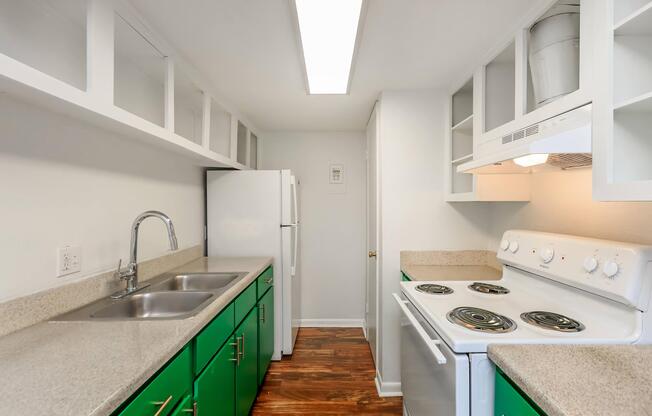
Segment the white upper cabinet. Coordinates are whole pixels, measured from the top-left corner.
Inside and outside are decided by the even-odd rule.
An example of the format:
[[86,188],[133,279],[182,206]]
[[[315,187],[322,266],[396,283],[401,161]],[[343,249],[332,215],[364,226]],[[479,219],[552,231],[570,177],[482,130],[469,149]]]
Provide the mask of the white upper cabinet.
[[[256,166],[257,137],[249,123],[233,109],[226,109],[211,93],[211,84],[150,27],[129,2],[122,0],[36,0],[22,1],[0,0],[0,90],[18,98],[111,130],[125,137],[140,140],[185,156],[202,166],[244,169]],[[238,125],[245,126],[246,137],[239,146],[245,146],[246,157],[238,157]]]
[[593,141],[593,189],[594,199],[609,201],[652,201],[652,0],[595,0],[599,7],[596,16],[597,42],[602,46],[596,50],[596,90],[594,104]]
[[[483,150],[482,143],[494,140],[591,102],[592,98],[594,27],[595,0],[584,0],[571,2],[552,0],[532,12],[521,21],[513,35],[491,52],[480,72],[478,93],[482,94],[482,106],[476,113],[482,130],[476,136],[476,150],[482,154]],[[565,3],[576,3],[570,7]]]
[[474,112],[482,105],[475,91],[477,91],[479,74],[468,80],[460,87],[451,94],[446,130],[445,173],[446,187],[445,200],[450,202],[473,201],[529,201],[529,175],[475,175],[457,171],[460,165],[473,159],[474,153],[474,132],[478,131],[479,124]]

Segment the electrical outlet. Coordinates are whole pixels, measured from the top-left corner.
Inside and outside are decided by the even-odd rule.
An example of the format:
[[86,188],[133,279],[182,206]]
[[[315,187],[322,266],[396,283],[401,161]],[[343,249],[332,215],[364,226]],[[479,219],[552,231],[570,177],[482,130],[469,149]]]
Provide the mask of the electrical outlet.
[[58,249],[57,266],[57,277],[63,276],[81,271],[81,251],[80,247],[76,246],[66,246]]

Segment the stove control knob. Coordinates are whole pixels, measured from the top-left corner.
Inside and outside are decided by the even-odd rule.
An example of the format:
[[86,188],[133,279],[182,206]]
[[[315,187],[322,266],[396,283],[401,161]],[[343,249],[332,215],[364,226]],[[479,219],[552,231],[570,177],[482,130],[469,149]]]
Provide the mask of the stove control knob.
[[608,260],[604,265],[603,269],[603,273],[609,278],[613,278],[618,274],[619,270],[619,265],[613,260]]
[[519,247],[519,243],[517,241],[514,241],[510,242],[508,247],[509,249],[512,253],[516,253],[518,251]]
[[500,242],[500,247],[503,251],[507,251],[509,247],[510,243],[508,240],[504,239]]
[[593,272],[597,269],[598,265],[598,260],[594,257],[587,257],[584,259],[583,266],[584,270],[588,273],[592,273]]
[[541,260],[545,263],[549,263],[554,257],[554,249],[552,248],[544,248],[539,250]]

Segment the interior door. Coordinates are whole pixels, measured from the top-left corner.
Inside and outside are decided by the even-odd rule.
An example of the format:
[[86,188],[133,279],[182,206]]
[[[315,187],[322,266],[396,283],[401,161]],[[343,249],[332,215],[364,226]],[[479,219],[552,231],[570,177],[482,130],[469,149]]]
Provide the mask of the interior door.
[[377,339],[377,288],[378,284],[377,277],[377,242],[378,238],[377,209],[377,135],[378,131],[377,110],[376,106],[373,111],[367,127],[367,251],[368,249],[367,265],[365,320],[366,335],[369,343],[374,361],[376,363]]

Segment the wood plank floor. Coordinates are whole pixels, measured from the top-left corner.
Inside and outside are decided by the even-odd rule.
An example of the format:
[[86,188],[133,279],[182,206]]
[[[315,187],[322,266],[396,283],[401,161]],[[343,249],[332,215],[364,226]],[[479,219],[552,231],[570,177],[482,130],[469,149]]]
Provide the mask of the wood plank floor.
[[293,355],[272,363],[251,414],[255,415],[402,415],[402,401],[400,397],[382,398],[378,397],[374,381],[375,371],[369,347],[360,328],[302,328],[299,333]]

